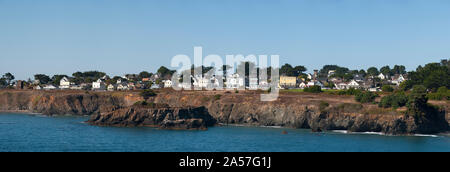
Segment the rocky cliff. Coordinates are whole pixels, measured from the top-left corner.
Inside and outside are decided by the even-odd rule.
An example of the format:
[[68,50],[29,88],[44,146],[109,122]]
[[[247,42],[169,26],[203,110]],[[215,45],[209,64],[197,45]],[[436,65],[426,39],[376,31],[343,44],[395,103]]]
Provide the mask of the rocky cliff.
[[[160,91],[157,96],[148,100],[160,104],[167,104],[171,107],[204,107],[208,113],[217,123],[230,124],[240,124],[258,126],[281,126],[295,128],[308,128],[314,131],[339,130],[345,130],[359,132],[382,132],[390,134],[428,134],[449,131],[448,112],[445,108],[427,118],[417,119],[400,111],[379,108],[375,105],[369,104],[361,105],[355,102],[351,96],[342,96],[322,94],[310,94],[306,93],[296,94],[282,94],[276,102],[259,102],[259,93],[253,92],[232,93],[228,92],[216,92]],[[172,126],[176,125],[187,128],[191,125],[199,126],[192,123],[205,122],[200,120],[189,121],[179,116],[180,109],[152,109],[132,108],[132,104],[141,100],[138,93],[128,92],[101,93],[89,92],[54,92],[12,91],[7,92],[0,92],[0,111],[22,110],[47,114],[93,115],[91,122],[98,125],[102,123],[106,125],[131,126],[150,126],[155,125],[159,127]],[[320,102],[326,102],[330,105],[324,109],[319,107]],[[170,117],[165,123],[162,118]],[[201,126],[209,126],[210,119],[208,123]],[[178,113],[174,116],[167,115]],[[214,96],[218,94],[222,96]]]
[[151,108],[140,106],[133,106],[103,113],[92,115],[88,123],[93,125],[106,126],[135,127],[139,126],[148,127],[158,127],[164,129],[205,129],[209,126],[213,126],[216,122],[214,118],[210,115],[205,107],[190,108],[192,107],[175,108],[165,107],[160,108],[156,107],[151,107]]

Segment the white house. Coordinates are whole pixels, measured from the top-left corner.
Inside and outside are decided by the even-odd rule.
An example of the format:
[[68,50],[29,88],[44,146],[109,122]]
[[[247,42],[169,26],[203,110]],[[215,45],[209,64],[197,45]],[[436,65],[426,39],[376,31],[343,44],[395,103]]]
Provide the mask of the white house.
[[174,85],[173,84],[171,80],[164,80],[162,81],[164,84],[164,88],[170,88]]
[[386,79],[386,75],[385,75],[382,73],[380,73],[377,77],[381,79],[382,80]]
[[399,85],[407,79],[401,74],[399,75],[393,76],[392,79],[391,83],[398,85]]
[[117,85],[117,90],[126,91],[126,90],[130,90],[129,85],[127,83],[123,82]]
[[237,89],[245,86],[244,83],[244,78],[239,76],[239,74],[231,74],[233,75],[229,75],[226,79],[226,84],[227,88],[232,89]]
[[340,83],[336,85],[335,85],[337,89],[341,90],[345,89],[356,88],[360,88],[360,84],[354,80],[349,81],[351,82],[345,83]]
[[303,89],[307,87],[308,86],[304,83],[306,82],[302,82],[299,84],[299,88]]
[[379,88],[373,87],[374,88],[369,88],[368,91],[372,92],[376,92],[381,91]]
[[259,88],[265,90],[270,88],[270,83],[269,85],[268,81],[259,81]]
[[352,80],[348,83],[347,84],[347,88],[360,88],[360,84],[354,80]]
[[321,82],[317,81],[311,81],[307,83],[307,87],[316,86],[324,87],[324,86]]
[[99,79],[98,80],[92,83],[92,89],[95,90],[106,90],[106,86],[103,80]]
[[160,86],[157,84],[153,84],[151,87],[151,89],[160,89]]
[[198,75],[193,78],[194,82],[193,81],[193,86],[197,88],[219,88],[220,86],[220,84],[219,79],[218,79],[214,76],[210,77],[206,76],[202,76]]
[[73,85],[69,80],[67,77],[63,77],[60,81],[60,85],[59,88],[62,89],[69,89],[71,85]]
[[328,73],[327,77],[328,75],[328,78],[336,73],[336,70],[329,70]]
[[39,90],[44,89],[40,86],[38,85],[34,87],[35,90]]
[[115,91],[116,87],[114,84],[110,84],[107,86],[107,90],[110,91]]
[[347,85],[348,87],[347,83],[341,82],[342,83],[335,84],[335,87],[340,90],[347,89]]
[[251,77],[249,80],[249,86],[251,90],[257,90],[258,88],[258,78],[254,77]]
[[311,80],[313,78],[312,74],[308,73],[307,75],[307,79]]
[[46,86],[42,88],[45,90],[53,90],[57,89],[57,87],[52,85],[46,85]]

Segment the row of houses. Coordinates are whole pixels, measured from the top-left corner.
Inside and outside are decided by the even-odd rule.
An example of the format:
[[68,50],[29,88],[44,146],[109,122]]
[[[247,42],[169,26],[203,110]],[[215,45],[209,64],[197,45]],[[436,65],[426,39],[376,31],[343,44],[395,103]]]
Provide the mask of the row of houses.
[[[134,82],[128,82],[128,78],[124,76],[122,79],[118,79],[115,83],[111,84],[107,84],[106,80],[109,79],[107,76],[100,78],[95,81],[91,83],[83,83],[78,85],[73,82],[70,82],[70,78],[64,77],[60,80],[60,82],[58,86],[50,84],[38,85],[35,86],[34,89],[39,90],[88,90],[88,89],[96,91],[114,91],[118,90],[123,91],[129,90],[142,89],[143,85],[142,82],[144,81]],[[150,80],[150,78],[145,78],[147,79],[142,79],[145,80]]]
[[[283,89],[296,88],[301,88],[301,89],[313,86],[319,86],[325,89],[346,89],[355,88],[375,91],[379,90],[379,85],[377,85],[375,80],[381,80],[388,84],[398,85],[407,79],[406,75],[398,74],[400,75],[389,76],[382,74],[372,77],[365,77],[358,75],[354,75],[352,80],[348,81],[344,81],[342,78],[332,77],[335,72],[336,71],[330,70],[327,77],[318,78],[318,72],[316,69],[313,74],[307,74],[305,78],[290,76],[280,76],[279,80],[278,87]],[[171,80],[160,80],[160,83],[151,85],[151,89],[166,88],[170,88],[177,86],[185,89],[198,88],[215,88],[222,87],[230,89],[268,89],[270,84],[266,81],[262,81],[255,77],[245,77],[236,73],[228,75],[224,78],[222,76],[194,75],[190,76],[191,82],[186,83],[180,82],[175,83]],[[136,82],[138,76],[132,75],[126,75],[119,79],[115,83],[111,83],[109,77],[105,76],[91,83],[83,83],[78,85],[73,82],[72,83],[68,77],[63,77],[60,81],[59,85],[38,85],[33,89],[42,90],[57,90],[55,89],[85,90],[89,89],[99,91],[114,91],[118,90],[123,91],[130,90],[134,90],[146,88],[144,82],[150,81],[154,83],[159,79],[159,76],[155,74],[148,78],[143,78]],[[181,77],[177,79],[180,81]]]
[[[193,76],[193,75],[190,76],[191,82],[184,83],[184,82],[176,84],[171,80],[163,80],[163,88],[171,88],[175,86],[185,89],[200,88],[221,88],[219,87],[230,89],[243,89],[241,88],[250,89],[262,89],[269,88],[269,83],[266,81],[261,81],[255,77],[244,77],[237,74],[232,74],[225,77],[212,75],[212,76],[197,75]],[[179,77],[178,80],[182,80]]]
[[308,74],[308,81],[303,78],[288,76],[281,76],[280,79],[279,88],[283,88],[287,89],[292,88],[301,88],[301,89],[313,86],[319,86],[325,89],[336,89],[341,90],[353,88],[358,89],[363,89],[371,91],[380,91],[380,84],[375,80],[380,80],[383,84],[398,85],[407,80],[407,76],[403,74],[397,74],[390,77],[384,74],[380,74],[374,77],[370,77],[366,78],[360,75],[354,75],[352,80],[346,82],[341,78],[335,78],[337,77],[329,78],[334,74],[330,70],[328,77],[322,78],[318,78],[316,72],[314,75]]

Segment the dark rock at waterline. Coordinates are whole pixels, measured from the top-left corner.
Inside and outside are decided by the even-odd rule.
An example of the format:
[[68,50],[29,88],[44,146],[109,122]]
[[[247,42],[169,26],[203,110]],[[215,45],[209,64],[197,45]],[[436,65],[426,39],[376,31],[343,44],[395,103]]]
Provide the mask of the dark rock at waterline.
[[93,115],[91,117],[87,122],[92,125],[105,126],[135,127],[142,126],[153,127],[157,127],[163,129],[179,129],[183,130],[198,129],[207,129],[207,127],[215,125],[216,121],[208,112],[205,107],[201,107],[171,108],[170,107],[158,108],[154,107],[150,108],[135,106],[131,106],[133,107],[123,108],[104,113]]

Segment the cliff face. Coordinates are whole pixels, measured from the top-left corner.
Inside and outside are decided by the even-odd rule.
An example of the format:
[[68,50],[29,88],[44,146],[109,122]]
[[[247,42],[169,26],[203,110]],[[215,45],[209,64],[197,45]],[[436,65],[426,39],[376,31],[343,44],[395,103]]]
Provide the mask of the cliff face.
[[191,108],[152,108],[138,107],[134,106],[132,107],[124,108],[112,111],[94,115],[93,114],[88,122],[93,125],[108,126],[133,127],[140,126],[154,127],[158,127],[164,129],[205,129],[209,126],[213,126],[216,122],[214,118],[210,115],[205,107]]
[[[177,126],[181,128],[189,128],[195,126],[207,126],[212,125],[212,121],[225,124],[239,124],[259,126],[282,126],[294,128],[309,128],[314,131],[337,130],[347,130],[357,132],[382,132],[390,134],[412,134],[416,133],[427,134],[449,131],[448,113],[442,111],[428,119],[417,119],[392,110],[387,111],[377,108],[376,105],[366,104],[362,106],[353,101],[353,97],[318,94],[282,94],[278,100],[273,102],[259,102],[259,94],[252,92],[236,93],[212,92],[161,92],[149,101],[162,104],[167,104],[171,107],[181,107],[181,109],[160,109],[138,108],[130,106],[135,102],[141,100],[138,94],[130,92],[124,93],[93,93],[75,92],[77,93],[17,91],[15,92],[0,92],[0,111],[21,110],[46,114],[93,115],[90,122],[97,125],[138,126],[151,126],[173,128]],[[192,116],[182,117],[188,113],[210,115],[214,120]],[[185,107],[204,107],[207,113],[194,111]],[[320,109],[319,104],[323,100],[331,105],[325,109]],[[221,94],[221,98],[215,98],[214,94]],[[340,106],[345,103],[349,106]],[[164,122],[165,117],[169,118]]]
[[109,111],[120,108],[127,105],[123,98],[106,95],[87,93],[76,93],[50,92],[14,91],[16,92],[0,92],[0,111],[26,111],[36,113],[40,113],[48,115],[59,115],[63,114],[80,115],[86,115],[97,114],[102,111]]

